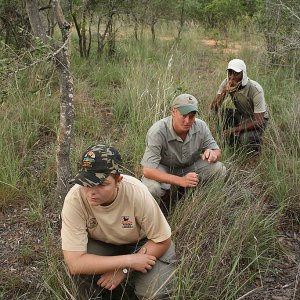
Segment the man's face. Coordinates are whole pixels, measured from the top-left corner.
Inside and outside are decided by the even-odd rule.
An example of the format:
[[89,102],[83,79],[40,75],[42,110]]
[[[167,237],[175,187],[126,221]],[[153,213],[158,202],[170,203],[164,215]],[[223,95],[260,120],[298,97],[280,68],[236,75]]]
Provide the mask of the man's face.
[[91,206],[99,206],[97,205],[105,206],[110,205],[115,199],[117,195],[118,191],[118,185],[122,178],[123,177],[118,177],[117,180],[113,177],[110,174],[102,184],[92,187],[81,187],[84,195]]
[[243,77],[243,73],[241,72],[235,72],[234,70],[228,69],[228,78],[231,83],[231,86],[235,86],[241,81]]
[[178,134],[187,133],[195,121],[196,116],[196,112],[191,112],[185,115],[182,115],[177,109],[173,108],[172,111],[173,123],[173,127],[176,133]]

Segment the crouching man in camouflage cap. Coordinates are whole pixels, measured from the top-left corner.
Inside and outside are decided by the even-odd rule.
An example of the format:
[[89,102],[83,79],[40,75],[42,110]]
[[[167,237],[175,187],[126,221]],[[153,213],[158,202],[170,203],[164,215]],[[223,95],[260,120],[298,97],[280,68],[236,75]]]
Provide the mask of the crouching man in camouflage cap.
[[135,285],[135,293],[139,299],[169,299],[172,287],[171,277],[174,272],[174,248],[171,238],[171,230],[157,203],[148,190],[139,180],[127,175],[121,175],[121,158],[117,150],[110,146],[98,144],[91,146],[84,152],[81,162],[81,170],[71,182],[75,184],[66,196],[62,212],[62,228],[61,232],[63,253],[65,261],[78,286],[81,299],[105,299],[110,297],[125,285],[130,276]]

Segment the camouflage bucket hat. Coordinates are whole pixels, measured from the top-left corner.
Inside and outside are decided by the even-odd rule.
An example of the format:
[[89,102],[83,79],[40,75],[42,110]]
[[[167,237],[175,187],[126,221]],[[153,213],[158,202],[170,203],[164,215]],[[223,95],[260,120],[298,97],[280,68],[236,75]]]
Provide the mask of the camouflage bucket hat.
[[105,180],[110,174],[114,174],[119,175],[122,171],[120,165],[122,161],[119,152],[115,148],[105,145],[101,144],[97,144],[89,147],[84,153],[81,160],[81,164],[79,172],[70,182],[70,184],[76,183],[82,186],[91,187],[102,184]]

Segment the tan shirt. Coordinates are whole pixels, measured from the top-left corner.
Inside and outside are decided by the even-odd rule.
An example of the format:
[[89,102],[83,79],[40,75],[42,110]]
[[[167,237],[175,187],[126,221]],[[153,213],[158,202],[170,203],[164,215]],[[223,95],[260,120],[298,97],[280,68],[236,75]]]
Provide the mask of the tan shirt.
[[161,242],[167,239],[171,236],[171,229],[160,209],[157,203],[152,196],[145,185],[135,178],[127,175],[123,175],[123,179],[120,184],[118,194],[114,202],[108,206],[90,206],[88,202],[80,191],[82,186],[78,185],[73,186],[66,196],[62,212],[62,227],[61,231],[62,245],[62,249],[68,251],[86,251],[87,247],[88,237],[108,243],[119,245],[134,243],[146,237],[155,242]]
[[[242,114],[248,117],[253,117],[255,113],[264,113],[264,119],[269,117],[263,89],[260,84],[253,80],[249,79],[247,83],[243,88],[236,91],[230,94],[234,105],[237,110]],[[227,83],[227,78],[220,85],[218,90],[218,94],[221,94]]]

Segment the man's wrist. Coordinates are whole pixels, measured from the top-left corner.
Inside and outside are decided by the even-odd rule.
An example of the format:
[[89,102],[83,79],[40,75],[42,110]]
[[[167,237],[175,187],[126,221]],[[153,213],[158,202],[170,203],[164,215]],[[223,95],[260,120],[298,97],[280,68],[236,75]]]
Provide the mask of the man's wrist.
[[235,135],[239,132],[238,128],[237,127],[233,127],[229,129],[229,133]]

